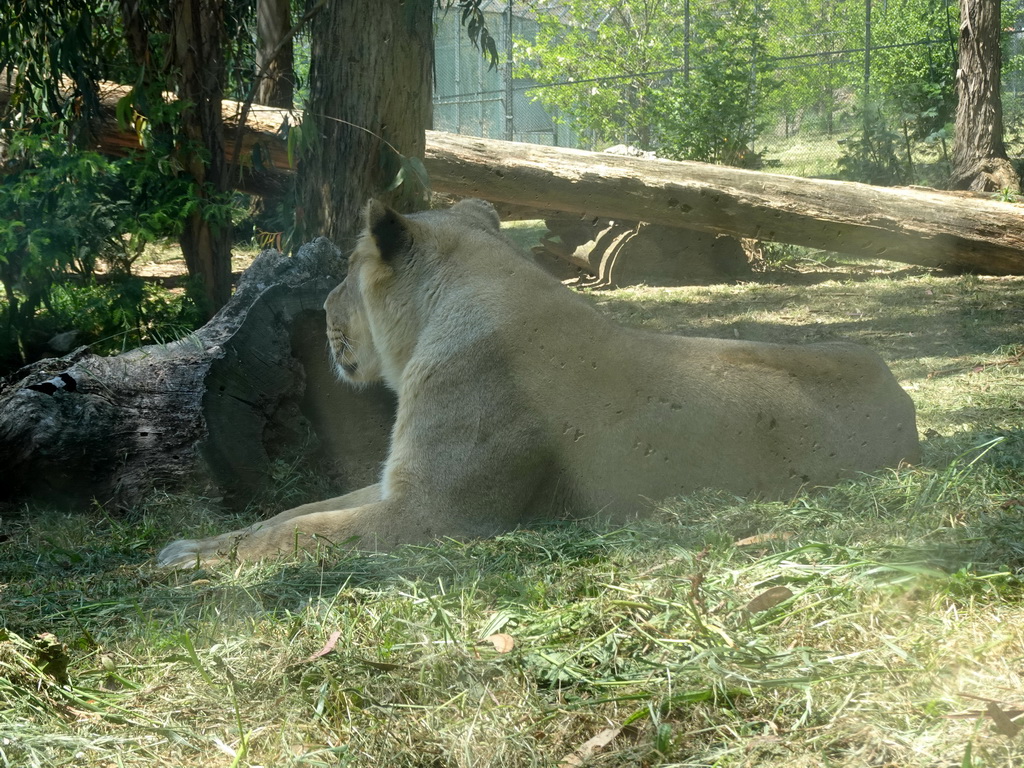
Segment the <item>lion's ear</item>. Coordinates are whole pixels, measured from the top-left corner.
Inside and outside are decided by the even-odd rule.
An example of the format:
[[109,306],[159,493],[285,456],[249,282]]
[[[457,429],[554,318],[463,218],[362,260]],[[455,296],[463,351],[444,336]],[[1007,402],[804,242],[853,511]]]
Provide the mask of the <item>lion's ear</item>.
[[499,232],[501,224],[499,215],[492,204],[481,199],[471,198],[466,198],[451,207],[450,212],[480,227],[495,233]]
[[412,242],[411,234],[405,218],[395,211],[374,198],[367,203],[364,214],[365,220],[365,232],[373,241],[380,255],[381,260],[392,265],[396,260],[407,252]]

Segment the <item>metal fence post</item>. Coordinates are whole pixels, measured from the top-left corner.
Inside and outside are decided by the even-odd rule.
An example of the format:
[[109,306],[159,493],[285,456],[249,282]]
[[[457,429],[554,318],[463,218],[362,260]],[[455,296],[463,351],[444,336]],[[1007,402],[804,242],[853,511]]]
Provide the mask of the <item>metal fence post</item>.
[[504,128],[504,139],[511,142],[514,138],[514,115],[512,66],[513,48],[512,32],[513,18],[513,0],[508,0],[506,12],[505,39],[504,89],[505,93],[504,100],[505,115]]
[[864,108],[866,113],[868,108],[870,99],[871,43],[872,31],[871,22],[872,0],[865,0],[865,38],[864,61]]
[[684,0],[684,61],[683,76],[684,84],[688,86],[690,77],[690,40],[691,36],[690,29],[690,0]]

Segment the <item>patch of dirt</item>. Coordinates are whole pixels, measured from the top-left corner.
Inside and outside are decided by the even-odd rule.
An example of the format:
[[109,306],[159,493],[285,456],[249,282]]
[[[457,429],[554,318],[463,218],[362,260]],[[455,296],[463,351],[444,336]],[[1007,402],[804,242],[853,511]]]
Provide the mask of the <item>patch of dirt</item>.
[[[141,257],[134,264],[132,270],[133,274],[172,290],[180,290],[188,273],[183,254],[178,246],[170,244],[155,244],[148,247]],[[233,282],[237,283],[239,276],[252,262],[259,253],[259,249],[251,246],[235,246],[232,250],[232,266]]]

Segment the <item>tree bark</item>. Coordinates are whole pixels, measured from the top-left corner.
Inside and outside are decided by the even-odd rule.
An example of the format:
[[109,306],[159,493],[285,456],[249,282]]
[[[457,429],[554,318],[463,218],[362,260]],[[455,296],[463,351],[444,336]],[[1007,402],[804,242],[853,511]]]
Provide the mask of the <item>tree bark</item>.
[[344,277],[345,259],[323,238],[300,249],[292,259],[273,251],[264,252],[245,273],[229,303],[203,329],[175,343],[142,347],[114,357],[96,356],[83,347],[64,358],[38,362],[0,385],[0,466],[4,466],[4,482],[0,484],[0,502],[13,502],[27,495],[69,505],[98,501],[131,506],[156,487],[197,489],[244,505],[270,483],[273,458],[309,450],[322,456],[337,475],[339,491],[373,483],[386,451],[394,404],[392,396],[381,387],[358,391],[336,381],[326,353],[323,302],[328,292]]
[[1014,192],[1021,192],[1020,178],[1008,157],[1003,137],[1003,118],[1001,101],[1000,0],[960,0],[961,19],[959,35],[958,69],[956,74],[957,102],[952,170],[950,188],[990,192],[1007,189]]
[[302,122],[303,149],[299,166],[300,184],[296,226],[302,240],[323,234],[339,244],[350,243],[357,229],[360,210],[371,194],[406,212],[426,205],[424,190],[417,189],[411,178],[396,188],[388,190],[402,166],[403,158],[422,158],[424,149],[424,129],[430,124],[433,59],[432,34],[432,2],[428,0],[351,0],[328,4],[312,20],[310,90],[309,105]]
[[185,144],[180,155],[185,168],[195,180],[195,191],[199,204],[186,216],[180,242],[189,274],[201,280],[206,313],[208,317],[227,302],[231,293],[231,261],[232,225],[229,216],[215,214],[215,206],[229,189],[221,108],[224,78],[222,55],[223,5],[221,0],[179,0],[174,4],[170,62],[177,71],[180,98],[188,104],[181,115]]
[[259,82],[255,101],[260,104],[277,108],[292,109],[295,79],[293,48],[292,40],[285,40],[291,25],[290,0],[257,0],[257,31],[258,43],[256,55],[257,75]]

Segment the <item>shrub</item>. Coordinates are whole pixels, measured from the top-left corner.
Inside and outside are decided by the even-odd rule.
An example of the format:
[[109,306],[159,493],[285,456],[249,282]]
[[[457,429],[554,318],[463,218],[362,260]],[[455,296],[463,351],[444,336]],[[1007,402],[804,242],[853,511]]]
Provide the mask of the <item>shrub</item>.
[[154,239],[173,235],[192,195],[187,181],[175,175],[167,161],[140,155],[114,160],[71,146],[59,135],[42,128],[37,132],[21,131],[11,137],[6,173],[0,176],[0,280],[4,293],[0,308],[0,372],[45,354],[45,341],[56,332],[76,329],[82,343],[99,342],[103,352],[120,345],[149,341],[179,332],[198,321],[189,299],[146,286],[130,272],[145,246]]

